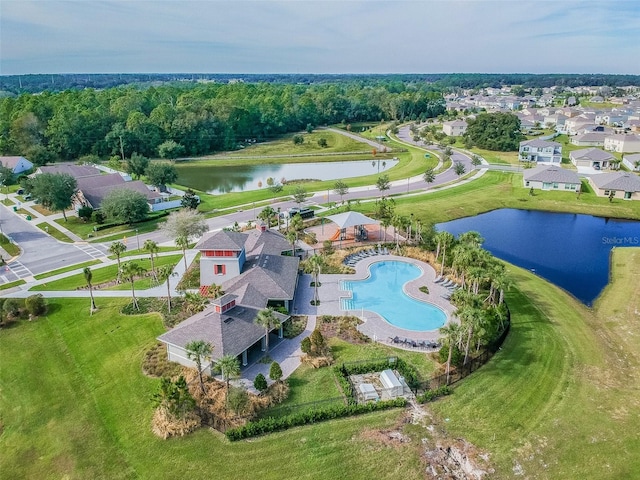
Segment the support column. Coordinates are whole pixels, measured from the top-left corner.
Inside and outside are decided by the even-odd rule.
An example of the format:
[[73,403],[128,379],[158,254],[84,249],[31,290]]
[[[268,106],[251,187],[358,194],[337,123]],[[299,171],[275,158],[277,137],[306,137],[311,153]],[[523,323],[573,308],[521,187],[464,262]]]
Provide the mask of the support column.
[[246,367],[248,363],[248,357],[247,350],[244,350],[242,353],[242,365]]
[[261,351],[264,352],[266,351],[266,336],[263,336],[261,340]]
[[278,334],[278,338],[281,339],[283,338],[283,327],[282,324],[279,328]]

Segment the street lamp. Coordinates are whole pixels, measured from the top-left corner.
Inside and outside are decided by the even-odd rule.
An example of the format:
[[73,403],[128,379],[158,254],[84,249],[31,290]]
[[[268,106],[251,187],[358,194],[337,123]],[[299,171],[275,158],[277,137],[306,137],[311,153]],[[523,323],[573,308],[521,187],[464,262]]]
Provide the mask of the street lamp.
[[140,244],[139,240],[138,229],[135,229],[136,234],[137,246],[138,252],[140,249]]

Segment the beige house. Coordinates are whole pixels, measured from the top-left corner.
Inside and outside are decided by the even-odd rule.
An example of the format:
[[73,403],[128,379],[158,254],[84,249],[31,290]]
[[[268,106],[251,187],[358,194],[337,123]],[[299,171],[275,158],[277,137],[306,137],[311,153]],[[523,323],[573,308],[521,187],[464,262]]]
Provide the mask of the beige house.
[[635,174],[630,172],[618,171],[619,172],[606,173],[590,176],[589,181],[596,194],[601,197],[610,197],[611,195],[615,198],[621,198],[629,200],[640,200],[640,178]]
[[606,169],[610,167],[612,161],[617,159],[610,153],[597,148],[588,148],[570,152],[569,157],[572,163],[577,167],[589,167],[597,170]]
[[610,151],[621,153],[631,153],[640,152],[640,136],[633,134],[614,134],[606,137],[604,143],[604,149]]
[[523,176],[523,181],[524,187],[542,190],[554,190],[575,192],[580,190],[581,182],[577,174],[573,171],[565,169],[557,165],[538,165],[537,167],[525,170]]
[[445,134],[449,136],[463,136],[466,132],[467,126],[467,122],[463,120],[453,120],[455,121],[450,121],[442,123],[442,129]]
[[603,147],[606,134],[599,132],[587,132],[589,133],[579,134],[570,138],[570,143],[577,146],[594,147]]
[[547,163],[548,164],[560,164],[562,159],[562,146],[560,143],[546,140],[536,139],[525,141],[519,143],[519,157],[521,161],[536,162],[539,164]]

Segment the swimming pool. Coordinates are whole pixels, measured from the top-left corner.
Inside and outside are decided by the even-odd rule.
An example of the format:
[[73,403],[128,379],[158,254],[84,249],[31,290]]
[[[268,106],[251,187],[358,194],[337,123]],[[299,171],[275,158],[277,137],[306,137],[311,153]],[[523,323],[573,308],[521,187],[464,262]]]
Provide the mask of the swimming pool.
[[352,292],[352,298],[341,298],[341,310],[367,310],[376,312],[392,325],[404,329],[414,331],[425,331],[434,330],[444,325],[447,317],[444,311],[431,303],[423,302],[410,297],[403,291],[403,285],[421,276],[422,272],[420,268],[408,262],[396,261],[384,261],[372,263],[369,267],[369,277],[363,280],[341,281],[341,289]]

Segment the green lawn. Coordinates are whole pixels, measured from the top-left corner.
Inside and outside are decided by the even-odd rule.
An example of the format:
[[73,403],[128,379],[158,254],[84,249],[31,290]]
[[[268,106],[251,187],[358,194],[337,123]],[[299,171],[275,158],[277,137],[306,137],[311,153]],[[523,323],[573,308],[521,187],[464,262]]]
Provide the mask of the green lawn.
[[[398,444],[391,453],[384,444],[363,434],[367,429],[392,429],[401,415],[398,409],[295,429],[244,442],[230,443],[220,434],[204,429],[188,437],[164,441],[155,437],[150,430],[152,407],[149,399],[159,384],[158,380],[145,377],[140,371],[144,352],[155,343],[155,337],[163,332],[160,319],[154,314],[126,317],[118,312],[127,300],[98,299],[99,312],[88,317],[88,299],[52,300],[50,314],[36,321],[20,323],[0,334],[0,386],[0,408],[3,433],[0,439],[0,477],[49,479],[70,478],[115,479],[188,477],[192,479],[248,479],[258,474],[265,479],[295,478],[300,479],[338,478],[353,479],[423,479],[417,448],[411,444]],[[38,351],[37,369],[34,364],[33,351]]]
[[26,283],[26,281],[22,279],[14,281],[3,284],[0,284],[0,290],[4,290],[9,289],[13,287],[21,285]]
[[[38,285],[30,289],[32,291],[71,291],[87,285],[83,274],[81,273],[43,284]],[[92,270],[93,277],[92,281],[93,285],[97,285],[114,280],[117,276],[118,268],[117,264],[97,268]],[[175,265],[182,257],[181,253],[180,255],[159,256],[155,261],[156,269],[160,266],[170,264]],[[142,278],[134,281],[134,287],[138,289],[147,289],[156,286],[151,278]],[[149,258],[133,260],[148,272],[151,272],[151,263]],[[130,290],[132,285],[128,282],[123,282],[122,284],[109,288],[113,290]]]
[[[20,248],[15,244],[10,242],[9,240],[4,234],[0,233],[0,245],[9,255],[14,256],[19,255],[20,253]],[[7,260],[9,259],[4,259]]]
[[640,331],[633,307],[638,307],[640,250],[623,248],[615,250],[613,283],[600,299],[595,312],[585,307],[563,292],[528,272],[509,267],[518,286],[506,296],[513,316],[512,330],[504,345],[491,362],[459,385],[452,396],[435,403],[432,408],[440,418],[449,418],[445,428],[452,437],[464,437],[478,446],[489,451],[498,468],[495,478],[513,478],[515,464],[524,469],[524,478],[603,479],[636,478],[640,475],[640,437],[636,434],[640,426],[637,371],[640,348],[636,340]]
[[49,224],[45,222],[42,222],[36,225],[38,228],[47,233],[54,238],[60,241],[68,243],[74,242],[65,234],[58,229]]
[[[463,217],[471,216],[500,208],[510,208],[590,214],[606,217],[640,219],[640,202],[632,202],[619,199],[609,202],[607,198],[597,197],[590,189],[578,197],[573,193],[557,191],[536,191],[534,196],[529,196],[529,190],[522,187],[522,174],[488,171],[481,178],[467,184],[427,194],[395,199],[396,212],[407,217],[412,213],[425,224],[444,222]],[[373,213],[374,204],[365,202],[358,205],[353,205],[352,209],[367,213]]]
[[38,280],[64,273],[81,268],[103,263],[99,260],[92,260],[77,264],[71,265],[58,269],[41,274],[35,275],[34,278]]

